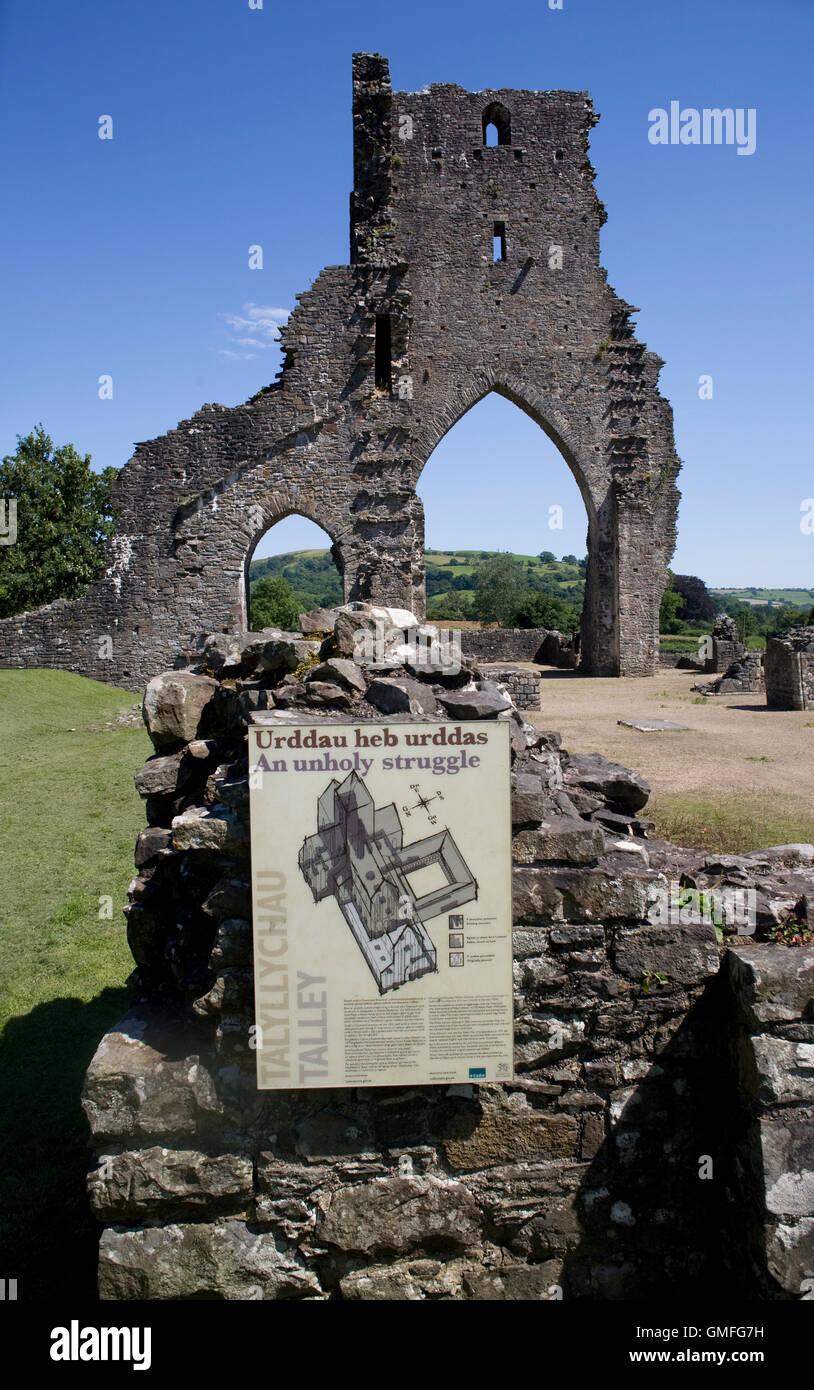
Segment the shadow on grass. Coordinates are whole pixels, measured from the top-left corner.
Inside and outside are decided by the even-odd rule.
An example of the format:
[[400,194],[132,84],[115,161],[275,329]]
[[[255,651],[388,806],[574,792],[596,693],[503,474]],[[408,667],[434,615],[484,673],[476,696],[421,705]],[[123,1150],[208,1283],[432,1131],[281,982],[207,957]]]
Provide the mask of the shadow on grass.
[[101,1037],[128,1008],[128,990],[108,988],[87,1004],[73,997],[37,1005],[29,1014],[8,1020],[0,1046],[0,1113],[4,1117],[0,1137],[0,1277],[17,1278],[19,1301],[70,1296],[80,1300],[96,1299],[96,1258],[100,1228],[90,1212],[85,1187],[86,1172],[93,1162],[89,1131],[79,1100],[85,1072]]

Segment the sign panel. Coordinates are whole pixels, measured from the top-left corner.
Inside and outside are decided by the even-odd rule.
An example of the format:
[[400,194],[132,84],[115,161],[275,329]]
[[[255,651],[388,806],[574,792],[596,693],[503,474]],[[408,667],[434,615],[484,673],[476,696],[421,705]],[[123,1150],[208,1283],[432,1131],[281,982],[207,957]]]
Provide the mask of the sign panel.
[[511,1078],[513,1049],[509,747],[509,725],[496,721],[292,724],[271,717],[249,729],[257,1080],[261,1089],[502,1081]]

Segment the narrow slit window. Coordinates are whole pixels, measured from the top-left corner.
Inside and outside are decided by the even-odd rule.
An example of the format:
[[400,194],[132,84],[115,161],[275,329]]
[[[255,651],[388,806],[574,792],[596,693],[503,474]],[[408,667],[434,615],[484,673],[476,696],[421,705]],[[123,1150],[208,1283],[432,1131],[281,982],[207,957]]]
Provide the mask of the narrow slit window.
[[378,389],[389,391],[392,385],[392,358],[391,319],[389,314],[381,314],[376,316],[375,343],[375,384]]
[[493,223],[493,259],[494,263],[504,262],[506,259],[506,238],[505,223],[501,221]]

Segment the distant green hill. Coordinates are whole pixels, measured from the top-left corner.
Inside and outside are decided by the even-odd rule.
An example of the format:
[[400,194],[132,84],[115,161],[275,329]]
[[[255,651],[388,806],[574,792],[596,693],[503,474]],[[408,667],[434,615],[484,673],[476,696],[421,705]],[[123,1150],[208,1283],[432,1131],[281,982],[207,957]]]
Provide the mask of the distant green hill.
[[328,550],[301,550],[287,553],[253,562],[250,567],[250,582],[252,589],[258,580],[265,577],[283,577],[288,581],[304,612],[319,606],[334,606],[343,602],[343,593],[341,580]]
[[709,589],[712,599],[733,600],[753,606],[790,606],[796,609],[806,609],[814,605],[814,589],[790,588],[735,588]]
[[[250,582],[252,586],[261,578],[282,576],[288,581],[303,611],[319,606],[332,606],[343,602],[341,580],[327,550],[301,550],[253,562],[250,567]],[[459,594],[463,613],[468,609],[474,595],[475,576],[479,563],[492,557],[499,552],[475,550],[461,550],[453,552],[428,550],[425,554],[428,604],[428,617],[447,617],[446,609],[457,606],[447,596]],[[530,585],[538,592],[564,600],[577,609],[581,608],[584,591],[584,562],[570,556],[558,561],[550,551],[537,556],[514,554],[512,558],[524,565]]]
[[[427,590],[427,614],[430,619],[465,619],[471,617],[478,567],[501,552],[479,550],[425,551]],[[293,591],[300,611],[343,603],[342,583],[328,550],[299,550],[253,562],[249,570],[252,589],[260,578],[284,576]],[[773,630],[789,610],[809,611],[814,603],[814,589],[780,588],[710,589],[714,604],[737,615],[742,624],[745,613],[751,613],[743,635]],[[583,603],[586,562],[569,555],[558,560],[551,552],[543,552],[537,556],[513,553],[512,558],[523,567],[529,591],[561,601],[576,611],[576,622]],[[699,630],[707,630],[710,624],[701,624]]]

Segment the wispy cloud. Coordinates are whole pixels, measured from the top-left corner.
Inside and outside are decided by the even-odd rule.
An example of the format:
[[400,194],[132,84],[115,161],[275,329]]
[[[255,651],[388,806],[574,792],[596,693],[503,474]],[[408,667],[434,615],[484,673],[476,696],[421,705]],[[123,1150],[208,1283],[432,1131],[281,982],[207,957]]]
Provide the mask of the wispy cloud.
[[229,345],[218,349],[218,354],[233,359],[249,359],[273,346],[279,339],[279,328],[288,318],[290,311],[282,308],[250,303],[243,304],[241,313],[223,313],[218,316],[231,331]]

